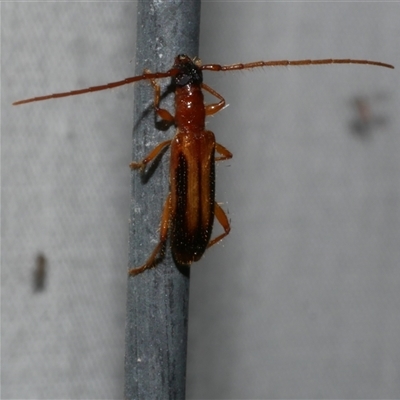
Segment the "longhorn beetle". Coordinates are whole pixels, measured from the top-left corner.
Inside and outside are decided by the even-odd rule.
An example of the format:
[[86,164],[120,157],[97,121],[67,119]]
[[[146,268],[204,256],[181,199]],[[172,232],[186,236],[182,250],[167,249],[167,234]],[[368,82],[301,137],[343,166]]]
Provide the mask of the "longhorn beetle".
[[[162,256],[169,233],[172,254],[176,262],[181,265],[188,265],[199,260],[207,249],[222,240],[230,231],[230,224],[225,213],[215,200],[215,162],[230,159],[233,155],[225,147],[216,142],[214,134],[205,129],[205,118],[218,112],[225,106],[225,98],[203,82],[202,71],[231,71],[276,66],[294,66],[336,64],[363,64],[391,68],[395,68],[391,65],[375,61],[348,59],[340,59],[260,61],[242,64],[225,65],[213,64],[201,65],[200,60],[181,54],[176,57],[173,67],[165,72],[152,72],[145,70],[143,74],[115,82],[69,92],[59,93],[17,101],[14,105],[76,95],[108,89],[144,80],[149,80],[154,89],[154,107],[157,114],[163,121],[176,126],[176,133],[172,140],[167,140],[159,144],[141,161],[130,163],[131,169],[145,169],[146,165],[157,157],[164,148],[171,146],[170,167],[170,190],[163,209],[160,226],[160,240],[148,259],[142,266],[130,269],[129,274],[134,276],[156,265],[157,257]],[[162,78],[171,78],[175,97],[175,115],[160,107],[161,90],[157,81]],[[215,238],[210,239],[215,216],[225,231]],[[218,103],[204,104],[203,89],[218,99]]]

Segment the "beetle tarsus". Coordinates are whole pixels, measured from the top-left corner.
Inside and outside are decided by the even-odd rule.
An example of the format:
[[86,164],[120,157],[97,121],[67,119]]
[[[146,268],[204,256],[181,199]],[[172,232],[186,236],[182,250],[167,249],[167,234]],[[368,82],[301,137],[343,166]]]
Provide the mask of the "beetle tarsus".
[[144,170],[145,166],[146,165],[142,162],[131,162],[130,165],[129,165],[132,170],[137,169]]

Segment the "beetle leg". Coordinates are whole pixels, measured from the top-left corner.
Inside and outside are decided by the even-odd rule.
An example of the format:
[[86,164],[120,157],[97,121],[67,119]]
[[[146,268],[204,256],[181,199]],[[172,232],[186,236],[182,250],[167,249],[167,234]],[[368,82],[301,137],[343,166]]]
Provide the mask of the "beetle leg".
[[133,169],[144,169],[147,164],[157,157],[160,152],[167,146],[171,144],[171,140],[167,140],[167,141],[162,142],[155,147],[142,161],[138,162],[131,162],[130,164],[130,168]]
[[218,103],[208,104],[210,105],[205,105],[205,111],[207,116],[213,115],[225,107],[225,99],[217,92],[206,84],[202,83],[201,85],[202,89],[206,90],[207,91],[216,97],[220,100]]
[[140,267],[129,269],[128,273],[131,277],[139,274],[148,269],[152,268],[156,266],[157,257],[159,254],[163,255],[165,244],[168,236],[168,232],[170,219],[170,212],[171,194],[169,194],[166,201],[164,205],[162,217],[160,227],[160,240],[159,242],[148,259],[145,264]]
[[[159,107],[161,94],[161,89],[159,83],[158,85],[155,79],[151,79],[150,82],[154,89],[154,107],[157,113],[161,119],[171,124],[174,124],[175,120],[174,116],[172,116],[170,112],[165,109],[162,109]],[[144,73],[146,74],[151,73],[151,71],[145,68]]]
[[220,241],[226,236],[229,234],[231,227],[230,229],[230,224],[226,214],[223,209],[219,206],[219,204],[215,202],[214,205],[214,210],[215,216],[223,228],[224,229],[224,233],[220,234],[220,235],[213,239],[208,243],[207,248],[209,248]]
[[221,144],[217,143],[215,145],[215,150],[222,155],[219,157],[215,157],[215,161],[220,161],[232,158],[233,154],[223,146]]

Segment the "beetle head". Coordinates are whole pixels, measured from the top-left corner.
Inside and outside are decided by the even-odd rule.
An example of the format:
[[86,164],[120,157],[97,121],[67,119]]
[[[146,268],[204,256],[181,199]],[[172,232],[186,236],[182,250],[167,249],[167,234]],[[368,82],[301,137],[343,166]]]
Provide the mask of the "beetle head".
[[200,85],[203,81],[202,72],[198,64],[195,59],[191,59],[188,55],[181,54],[176,57],[173,69],[177,71],[173,78],[176,86],[181,87],[192,84]]

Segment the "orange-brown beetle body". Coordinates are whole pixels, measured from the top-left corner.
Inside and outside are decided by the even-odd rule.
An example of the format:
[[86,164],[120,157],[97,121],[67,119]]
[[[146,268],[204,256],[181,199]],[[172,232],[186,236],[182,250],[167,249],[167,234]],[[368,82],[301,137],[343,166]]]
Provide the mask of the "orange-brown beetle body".
[[[202,72],[199,66],[191,59],[183,54],[176,58],[173,68],[177,72],[173,77],[173,83],[175,87],[175,118],[166,110],[159,108],[160,88],[153,79],[152,83],[155,90],[155,108],[159,116],[170,123],[174,123],[177,129],[173,140],[160,143],[142,162],[130,164],[132,168],[144,168],[146,164],[155,158],[165,146],[171,145],[170,180],[170,192],[165,203],[161,222],[160,241],[150,257],[144,265],[138,268],[131,269],[129,273],[135,275],[153,266],[167,239],[169,230],[172,254],[176,262],[181,265],[188,265],[200,259],[208,247],[216,243],[229,233],[230,229],[229,223],[225,213],[215,201],[215,161],[231,158],[232,154],[220,144],[216,143],[214,133],[205,129],[205,118],[223,108],[225,104],[224,99],[210,88],[202,83]],[[214,219],[215,215],[224,229],[224,233],[210,241]],[[204,105],[203,88],[219,98],[219,103],[208,105]],[[216,159],[215,155],[216,151],[222,155]]]

